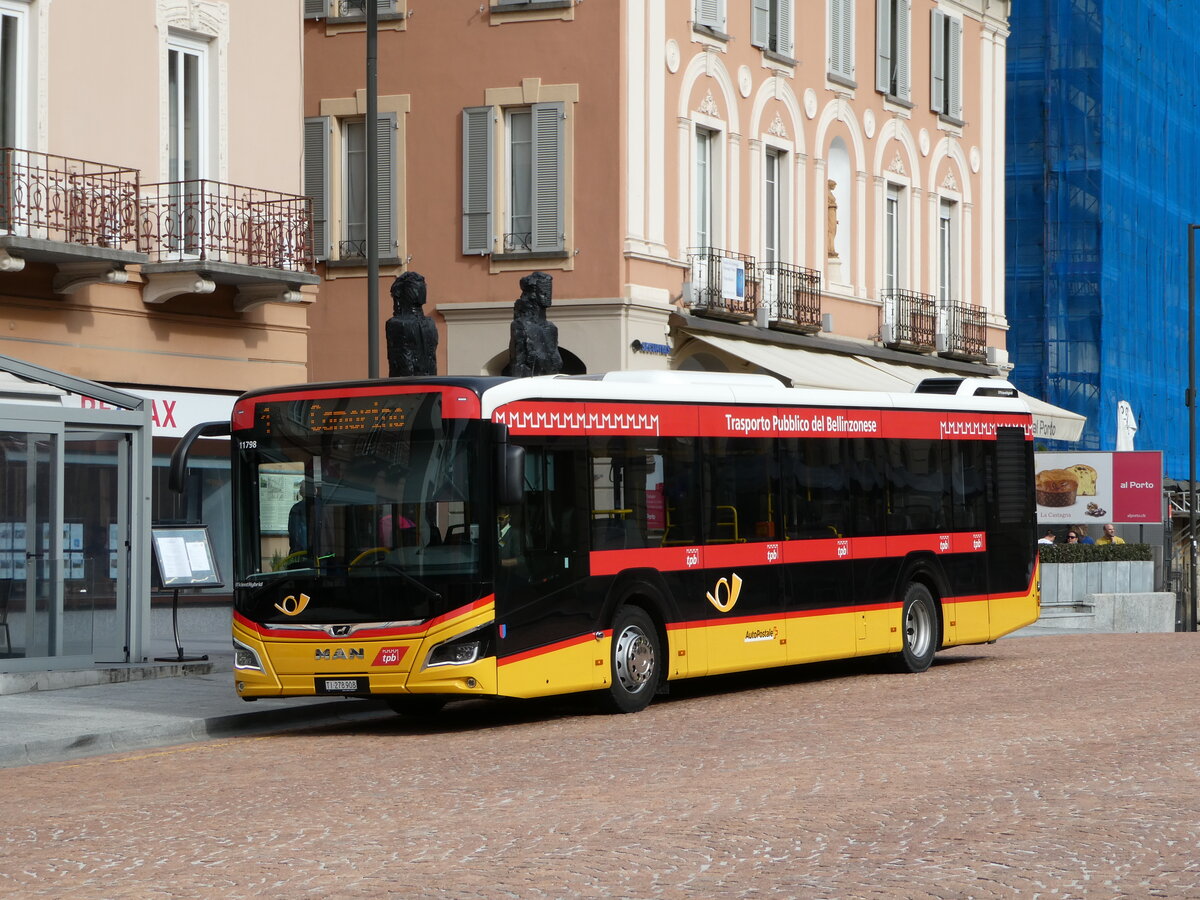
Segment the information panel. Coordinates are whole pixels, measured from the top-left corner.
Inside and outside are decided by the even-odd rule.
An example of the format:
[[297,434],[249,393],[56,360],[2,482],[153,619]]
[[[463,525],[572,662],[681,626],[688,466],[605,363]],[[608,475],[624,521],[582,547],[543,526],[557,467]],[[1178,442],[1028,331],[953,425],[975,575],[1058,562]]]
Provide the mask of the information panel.
[[158,587],[168,589],[195,587],[223,587],[212,548],[207,525],[182,525],[178,526],[156,526],[152,528],[152,544],[155,567],[154,572]]

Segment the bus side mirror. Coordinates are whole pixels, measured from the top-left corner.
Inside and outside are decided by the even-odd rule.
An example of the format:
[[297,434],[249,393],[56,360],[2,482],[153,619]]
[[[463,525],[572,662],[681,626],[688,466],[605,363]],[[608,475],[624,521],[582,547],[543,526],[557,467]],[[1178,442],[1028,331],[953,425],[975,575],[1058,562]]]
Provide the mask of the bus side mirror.
[[510,444],[500,444],[497,448],[497,503],[501,505],[517,505],[522,502],[524,491],[525,449],[521,446]]

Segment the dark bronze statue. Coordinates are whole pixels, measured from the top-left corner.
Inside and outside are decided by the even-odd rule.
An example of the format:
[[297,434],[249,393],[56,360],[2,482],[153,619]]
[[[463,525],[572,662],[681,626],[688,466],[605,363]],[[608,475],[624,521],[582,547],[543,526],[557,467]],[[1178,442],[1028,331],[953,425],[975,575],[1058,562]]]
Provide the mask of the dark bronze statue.
[[512,375],[519,377],[560,373],[562,369],[562,361],[558,346],[557,327],[547,319],[546,310],[551,306],[552,276],[542,272],[535,272],[522,278],[520,282],[522,293],[514,306],[514,315],[510,330],[510,370]]
[[393,316],[386,321],[386,341],[390,377],[437,375],[436,353],[438,342],[436,323],[424,315],[422,308],[426,301],[426,285],[424,277],[415,272],[404,272],[393,281],[390,290],[393,301]]

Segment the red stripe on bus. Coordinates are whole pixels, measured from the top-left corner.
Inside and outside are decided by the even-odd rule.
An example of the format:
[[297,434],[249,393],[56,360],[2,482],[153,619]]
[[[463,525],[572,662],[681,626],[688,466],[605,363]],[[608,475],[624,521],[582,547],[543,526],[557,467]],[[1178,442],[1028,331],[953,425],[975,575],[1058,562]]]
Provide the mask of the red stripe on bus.
[[[533,658],[560,650],[569,648],[590,641],[596,641],[593,631],[540,647],[516,653],[512,655],[497,659],[497,665],[501,666]],[[606,630],[603,634],[611,636],[611,630]]]
[[881,558],[901,558],[913,552],[950,553],[981,553],[987,550],[986,534],[982,532],[943,532],[904,536],[749,542],[734,544],[711,544],[703,546],[656,547],[619,550],[592,551],[589,555],[591,574],[596,576],[611,575],[632,568],[653,568],[662,571],[681,571],[796,563]]
[[[494,602],[494,594],[485,597],[414,626],[403,626],[395,628],[361,629],[345,639],[358,638],[364,631],[369,631],[370,638],[384,638],[420,634],[437,625],[476,611]],[[233,615],[234,620],[265,638],[277,638],[284,637],[328,641],[332,637],[324,630],[284,628],[274,628],[254,622],[235,611]]]
[[619,402],[522,400],[503,405],[494,411],[492,420],[506,424],[514,435],[631,435],[784,438],[826,437],[831,438],[854,437],[887,439],[994,440],[998,426],[1024,428],[1027,440],[1032,440],[1032,419],[1028,414],[957,410],[936,411],[903,409],[839,408],[623,403]]

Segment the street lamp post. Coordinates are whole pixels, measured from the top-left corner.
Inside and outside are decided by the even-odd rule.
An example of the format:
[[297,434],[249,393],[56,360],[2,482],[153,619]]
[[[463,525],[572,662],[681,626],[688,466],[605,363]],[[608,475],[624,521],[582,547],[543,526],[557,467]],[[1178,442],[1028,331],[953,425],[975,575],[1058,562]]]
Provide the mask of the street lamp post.
[[1200,224],[1188,224],[1188,384],[1187,395],[1189,438],[1189,587],[1184,618],[1184,631],[1193,632],[1197,630],[1197,559],[1196,422],[1196,336],[1195,313],[1195,236]]
[[378,5],[376,0],[369,0],[366,4],[366,129],[367,207],[367,303],[368,377],[373,380],[379,376],[379,333],[378,312],[379,302],[378,203],[377,186],[378,178],[377,134],[377,67]]

